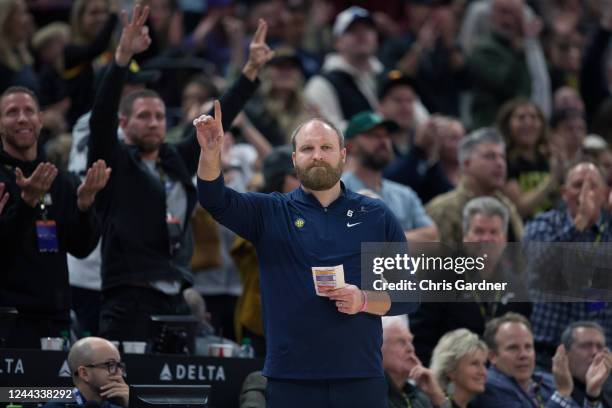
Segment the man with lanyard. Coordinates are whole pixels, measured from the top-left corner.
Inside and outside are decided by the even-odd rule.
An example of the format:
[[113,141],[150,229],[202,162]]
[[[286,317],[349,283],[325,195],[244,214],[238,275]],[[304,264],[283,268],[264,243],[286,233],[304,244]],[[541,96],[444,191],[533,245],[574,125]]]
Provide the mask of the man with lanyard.
[[[93,401],[99,404],[100,408],[128,408],[129,402],[129,386],[124,382],[125,366],[116,347],[107,340],[96,337],[87,337],[79,340],[72,346],[68,355],[67,362],[71,371],[74,385],[73,395],[78,406],[83,407],[86,403]],[[45,408],[65,408],[67,404],[55,402],[46,403]]]
[[41,337],[58,337],[69,330],[71,301],[68,280],[66,253],[80,257],[86,257],[94,248],[99,235],[98,225],[90,209],[98,192],[106,185],[110,172],[103,161],[96,162],[88,171],[83,182],[79,185],[78,179],[48,163],[38,141],[42,125],[42,116],[37,99],[31,90],[21,87],[9,87],[0,97],[0,131],[2,143],[0,150],[0,183],[6,191],[0,205],[7,204],[0,216],[0,306],[15,307],[19,314],[7,340],[6,347],[39,348]]
[[460,328],[466,328],[479,335],[483,334],[486,322],[511,310],[528,316],[531,311],[531,304],[512,301],[526,291],[513,277],[514,268],[501,256],[507,244],[507,234],[509,215],[507,207],[494,197],[484,196],[471,199],[463,208],[463,250],[473,258],[482,256],[482,250],[487,255],[484,270],[457,275],[453,272],[452,277],[471,282],[486,280],[509,283],[506,290],[493,293],[486,297],[476,290],[464,293],[467,298],[452,302],[423,302],[417,310],[410,315],[410,327],[415,336],[414,341],[417,355],[427,366],[435,346],[445,333]]
[[[269,408],[286,407],[386,407],[386,386],[382,366],[381,346],[382,342],[380,315],[406,313],[415,307],[414,303],[391,302],[389,292],[365,291],[356,286],[361,280],[361,242],[397,242],[405,248],[405,236],[396,218],[381,201],[356,194],[344,187],[340,180],[346,156],[343,134],[326,121],[315,119],[306,122],[297,128],[292,135],[293,161],[301,187],[285,194],[238,193],[224,185],[220,159],[223,141],[220,103],[215,101],[215,118],[204,115],[194,121],[201,149],[198,171],[198,195],[200,203],[217,221],[254,243],[259,261],[267,352],[263,374],[268,377],[267,394]],[[325,269],[338,278],[342,272],[346,285],[330,290],[317,290],[314,284],[318,271]]]
[[[491,365],[488,371],[485,393],[476,397],[473,401],[474,408],[495,407],[499,406],[517,408],[558,408],[579,407],[572,399],[573,384],[566,354],[562,346],[558,348],[553,360],[553,369],[554,383],[549,375],[535,372],[535,352],[530,323],[525,317],[515,313],[508,313],[503,316],[492,320],[487,324],[483,338],[490,350],[489,358]],[[600,393],[610,369],[607,362],[600,359],[595,364],[587,381],[587,387]],[[585,400],[582,408],[601,408],[601,403],[597,400]]]
[[[606,206],[609,190],[599,169],[592,163],[583,162],[575,165],[568,172],[561,192],[564,206],[540,214],[527,224],[523,240],[523,245],[526,252],[529,272],[533,275],[538,288],[545,289],[550,287],[563,293],[574,293],[584,287],[584,278],[590,277],[589,287],[597,286],[598,281],[609,289],[605,276],[609,275],[609,244],[612,240],[611,218]],[[545,369],[549,368],[550,360],[560,340],[562,332],[572,321],[583,320],[596,321],[602,326],[608,343],[612,337],[612,309],[609,303],[600,300],[594,301],[554,302],[541,297],[541,301],[535,301],[531,318],[538,357],[538,365]],[[583,293],[578,293],[579,298],[586,299]],[[604,283],[598,277],[604,277]]]

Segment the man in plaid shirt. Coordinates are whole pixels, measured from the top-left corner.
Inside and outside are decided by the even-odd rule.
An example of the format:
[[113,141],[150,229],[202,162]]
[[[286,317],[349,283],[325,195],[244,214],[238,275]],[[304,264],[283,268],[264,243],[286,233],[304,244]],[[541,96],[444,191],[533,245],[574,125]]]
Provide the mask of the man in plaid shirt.
[[[555,302],[535,302],[531,318],[538,357],[538,365],[544,368],[550,368],[550,361],[560,340],[562,331],[572,322],[580,320],[596,321],[602,325],[609,343],[612,338],[612,305],[599,299],[595,301],[585,301],[585,292],[575,293],[585,287],[611,287],[605,281],[611,273],[601,274],[602,269],[610,269],[610,252],[607,242],[612,242],[612,219],[606,209],[608,190],[603,177],[598,168],[591,163],[579,163],[569,170],[562,191],[564,206],[541,214],[526,225],[523,243],[529,262],[529,272],[539,278],[535,285],[538,289],[542,289],[542,283],[554,283]],[[571,300],[566,302],[558,302],[561,293],[562,299]],[[539,292],[540,300],[546,299]]]

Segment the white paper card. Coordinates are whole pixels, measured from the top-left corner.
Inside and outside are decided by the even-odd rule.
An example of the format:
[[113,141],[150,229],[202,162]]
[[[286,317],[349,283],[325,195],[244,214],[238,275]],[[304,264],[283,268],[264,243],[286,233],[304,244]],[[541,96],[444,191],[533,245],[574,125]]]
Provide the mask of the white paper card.
[[341,265],[326,267],[312,267],[313,281],[317,295],[320,295],[320,289],[331,289],[340,288],[345,286],[344,273],[343,265]]

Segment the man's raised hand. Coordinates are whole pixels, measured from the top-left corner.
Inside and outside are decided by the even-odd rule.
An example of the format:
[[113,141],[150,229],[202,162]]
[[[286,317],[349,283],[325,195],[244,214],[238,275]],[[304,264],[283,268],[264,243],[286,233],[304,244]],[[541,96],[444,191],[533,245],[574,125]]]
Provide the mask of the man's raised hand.
[[121,13],[121,19],[123,27],[120,40],[115,53],[115,60],[118,65],[125,66],[129,64],[132,56],[144,51],[150,46],[151,42],[148,28],[145,24],[149,14],[149,6],[142,7],[138,4],[134,7],[131,21],[129,20],[127,12],[124,9]]
[[111,168],[107,168],[106,163],[102,160],[98,160],[87,170],[86,177],[77,190],[77,202],[78,208],[82,211],[87,211],[94,202],[96,194],[105,187],[109,179],[111,172]]
[[248,60],[242,72],[246,77],[252,81],[254,81],[260,69],[269,61],[274,57],[274,52],[266,43],[266,39],[268,28],[267,23],[262,19],[260,18],[257,29],[249,46],[249,55]]
[[207,157],[212,157],[211,154],[216,156],[222,151],[224,132],[222,122],[222,116],[220,103],[217,99],[214,103],[214,117],[207,115],[202,115],[194,120],[193,124],[196,128],[198,141],[203,153]]
[[588,396],[595,397],[599,397],[601,394],[604,382],[608,379],[612,365],[610,351],[607,349],[598,353],[594,358],[586,372],[585,376],[586,382],[586,390]]
[[552,360],[552,373],[553,373],[556,390],[563,396],[567,397],[571,396],[574,386],[572,376],[569,367],[569,362],[564,345],[559,345]]
[[221,171],[221,152],[223,148],[224,140],[224,132],[222,122],[222,116],[220,102],[215,99],[214,106],[214,118],[209,115],[201,115],[192,122],[196,128],[197,138],[201,148],[200,158],[197,173],[198,177],[203,180],[215,180],[219,175]]

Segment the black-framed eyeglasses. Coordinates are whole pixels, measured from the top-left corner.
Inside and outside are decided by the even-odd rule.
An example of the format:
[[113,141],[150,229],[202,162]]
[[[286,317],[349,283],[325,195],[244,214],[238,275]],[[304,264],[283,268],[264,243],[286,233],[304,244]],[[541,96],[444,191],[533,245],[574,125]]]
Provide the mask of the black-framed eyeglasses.
[[[113,375],[117,373],[118,369],[121,369],[125,373],[126,369],[126,365],[124,362],[111,360],[105,362],[94,364],[87,364],[82,366],[92,368],[106,368],[109,374]],[[75,371],[75,375],[78,375],[78,371],[79,370]]]

